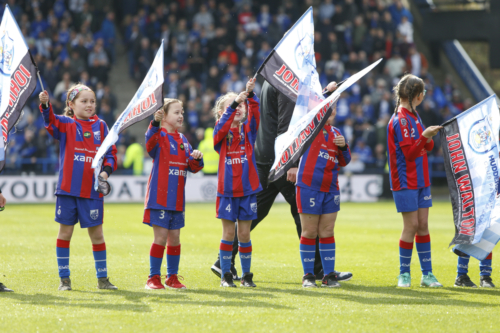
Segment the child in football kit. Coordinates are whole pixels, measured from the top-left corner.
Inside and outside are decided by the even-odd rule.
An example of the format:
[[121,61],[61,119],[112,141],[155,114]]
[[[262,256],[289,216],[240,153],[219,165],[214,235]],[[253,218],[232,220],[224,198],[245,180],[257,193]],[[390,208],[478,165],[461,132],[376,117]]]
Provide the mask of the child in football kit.
[[165,284],[168,288],[183,289],[187,287],[179,281],[178,271],[180,258],[180,229],[185,226],[185,188],[187,172],[198,173],[203,167],[203,154],[197,150],[193,150],[186,137],[177,131],[183,124],[183,112],[182,101],[175,99],[165,99],[163,108],[157,111],[146,133],[146,148],[148,153],[153,159],[153,167],[148,181],[143,222],[153,228],[154,234],[154,241],[150,250],[150,274],[145,289],[165,289],[161,281],[161,269],[165,246],[167,250],[167,277]]
[[[246,90],[238,95],[234,93],[227,93],[219,98],[214,109],[214,114],[216,121],[214,132],[214,148],[219,154],[218,182],[216,208],[216,217],[222,220],[223,233],[220,245],[221,281],[221,287],[236,287],[233,281],[233,276],[231,272],[232,246],[235,233],[235,222],[238,222],[239,251],[243,275],[241,281],[241,286],[248,287],[255,287],[253,280],[253,273],[250,273],[252,248],[250,237],[250,229],[252,220],[257,218],[257,204],[256,193],[262,190],[258,177],[254,152],[254,147],[260,120],[259,101],[253,90],[255,86],[255,79],[250,79],[246,86]],[[248,118],[242,123],[246,114],[248,110]],[[248,103],[243,103],[246,99]]]
[[340,287],[335,270],[335,258],[336,250],[334,234],[334,227],[338,211],[340,210],[340,195],[338,181],[338,173],[341,166],[346,166],[351,160],[350,151],[345,139],[337,128],[331,126],[336,115],[336,107],[334,107],[327,123],[300,159],[297,176],[296,191],[296,199],[302,227],[302,232],[300,242],[300,253],[304,274],[302,281],[303,287],[317,287],[315,280],[314,270],[316,243],[316,239],[319,235],[319,248],[324,274],[322,281],[322,287]]
[[[105,122],[95,115],[96,101],[95,93],[88,87],[81,84],[77,84],[68,90],[67,95],[65,112],[63,116],[55,115],[49,100],[48,92],[44,91],[39,94],[40,108],[46,129],[59,143],[60,147],[59,160],[59,178],[56,191],[56,215],[55,219],[60,225],[56,249],[59,274],[61,279],[59,290],[71,290],[70,272],[69,267],[70,241],[74,230],[74,226],[79,220],[81,228],[87,228],[92,244],[99,289],[117,289],[109,280],[107,274],[106,247],[103,234],[103,194],[94,190],[94,174],[91,164],[98,150],[108,133],[108,128]],[[116,148],[114,144],[105,155],[102,170],[100,175],[105,181],[116,168]]]
[[427,152],[432,150],[434,144],[432,139],[442,127],[438,126],[432,126],[425,128],[415,108],[422,103],[426,92],[423,80],[411,74],[405,74],[394,89],[397,100],[397,105],[394,113],[388,124],[387,131],[390,184],[397,210],[402,214],[404,225],[399,244],[400,260],[400,274],[398,278],[398,287],[410,287],[411,283],[410,269],[414,238],[415,240],[422,272],[421,286],[432,287],[442,287],[432,272],[430,237],[428,227],[428,219],[429,209],[432,205]]
[[[468,267],[470,256],[463,253],[458,257],[457,272],[457,277],[454,286],[457,287],[470,287],[475,288],[477,287],[475,283],[471,281],[470,277],[468,275]],[[483,260],[479,261],[480,275],[480,287],[487,288],[494,288],[495,286],[493,282],[491,277],[492,269],[492,253],[490,252],[488,256]]]

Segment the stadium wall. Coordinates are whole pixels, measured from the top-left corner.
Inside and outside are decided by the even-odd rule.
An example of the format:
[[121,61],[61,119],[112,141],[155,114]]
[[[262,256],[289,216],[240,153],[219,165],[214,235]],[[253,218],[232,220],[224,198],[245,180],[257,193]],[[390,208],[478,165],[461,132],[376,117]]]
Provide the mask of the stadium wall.
[[[0,178],[0,188],[9,203],[55,203],[56,198],[54,194],[57,184],[58,176],[5,176]],[[341,202],[375,202],[382,193],[383,180],[381,175],[354,175],[350,176],[340,175],[339,180],[341,191]],[[147,186],[148,176],[112,176],[109,180],[113,191],[104,199],[108,203],[143,203]],[[206,202],[215,203],[217,186],[217,176],[205,176],[203,177],[188,177],[186,189],[186,202]],[[276,201],[284,203],[284,198],[280,195]]]

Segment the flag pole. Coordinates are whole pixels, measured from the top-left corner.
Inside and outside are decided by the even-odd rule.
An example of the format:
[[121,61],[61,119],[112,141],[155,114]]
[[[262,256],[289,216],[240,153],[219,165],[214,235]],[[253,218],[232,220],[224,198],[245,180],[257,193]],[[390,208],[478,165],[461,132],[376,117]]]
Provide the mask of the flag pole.
[[28,48],[28,51],[30,55],[31,60],[33,64],[34,65],[37,72],[37,76],[43,92],[44,91],[45,91],[43,84],[41,79],[40,72],[36,63],[32,55],[30,50]]

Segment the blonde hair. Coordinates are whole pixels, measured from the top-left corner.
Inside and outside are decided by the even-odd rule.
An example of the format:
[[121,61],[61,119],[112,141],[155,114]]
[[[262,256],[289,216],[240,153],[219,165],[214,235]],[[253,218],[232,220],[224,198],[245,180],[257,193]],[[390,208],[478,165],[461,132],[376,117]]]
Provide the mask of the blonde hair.
[[397,101],[395,112],[396,113],[399,107],[401,99],[408,99],[412,113],[415,113],[412,103],[414,97],[419,95],[419,94],[424,92],[425,86],[424,81],[420,78],[412,74],[405,74],[396,86],[395,86],[393,90],[395,94],[396,103]]
[[168,113],[168,111],[171,104],[175,103],[179,103],[181,106],[181,107],[183,106],[183,102],[181,100],[177,99],[168,98],[164,98],[164,104],[162,108],[165,114],[165,117]]
[[227,100],[234,96],[238,96],[239,95],[234,92],[229,92],[224,95],[220,96],[216,101],[214,108],[212,110],[214,117],[217,121],[220,119],[222,111],[224,111],[224,105]]
[[69,100],[71,92],[77,89],[87,88],[80,91],[76,94],[70,102],[74,102],[78,97],[81,92],[87,90],[93,92],[95,96],[95,92],[92,89],[85,85],[81,83],[78,83],[74,85],[69,89],[68,88],[66,99],[66,106],[64,109],[64,116],[70,117],[70,118],[74,116],[74,112],[69,105],[70,100]]

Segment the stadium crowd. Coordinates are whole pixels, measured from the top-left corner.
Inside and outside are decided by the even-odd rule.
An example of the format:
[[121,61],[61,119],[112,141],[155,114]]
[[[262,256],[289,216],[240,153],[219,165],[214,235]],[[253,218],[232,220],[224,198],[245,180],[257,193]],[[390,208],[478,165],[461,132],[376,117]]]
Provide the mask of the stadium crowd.
[[[383,172],[386,168],[386,128],[395,106],[391,89],[406,71],[425,79],[427,94],[418,112],[426,126],[439,124],[472,106],[472,100],[464,99],[451,77],[447,77],[442,85],[438,85],[429,71],[427,59],[414,45],[412,15],[400,0],[316,0],[294,1],[233,0],[217,1],[184,0],[174,1],[144,0],[119,0],[119,12],[112,11],[114,0],[48,0],[44,1],[8,0],[9,5],[17,20],[41,72],[44,85],[49,92],[56,114],[62,114],[67,88],[75,82],[82,82],[96,91],[98,104],[97,113],[111,127],[121,110],[117,110],[117,93],[108,84],[109,71],[117,55],[117,43],[121,40],[126,51],[129,77],[140,85],[163,38],[165,45],[165,97],[183,100],[185,113],[185,128],[183,132],[193,145],[214,150],[210,132],[214,122],[211,110],[217,97],[228,91],[242,91],[247,78],[253,75],[285,33],[309,6],[314,6],[316,63],[322,86],[332,81],[341,81],[380,58],[384,61],[368,75],[341,95],[337,108],[336,126],[343,132],[352,150],[352,162],[343,170],[350,172]],[[16,131],[10,135],[6,173],[22,172],[53,173],[57,168],[57,151],[43,127],[43,121],[38,110],[39,86],[27,103]],[[134,174],[142,174],[143,151],[134,137],[126,133],[120,139],[118,146],[119,169],[124,173],[133,171],[124,169],[134,163]],[[431,156],[440,161],[441,151],[438,137]],[[119,96],[127,101],[133,96]],[[434,170],[439,171],[437,162]]]

